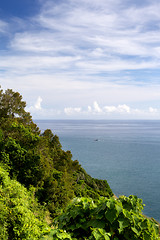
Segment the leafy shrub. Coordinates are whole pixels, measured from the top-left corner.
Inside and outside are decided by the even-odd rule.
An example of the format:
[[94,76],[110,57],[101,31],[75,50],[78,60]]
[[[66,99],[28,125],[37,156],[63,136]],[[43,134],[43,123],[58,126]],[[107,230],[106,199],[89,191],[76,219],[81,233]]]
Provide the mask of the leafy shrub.
[[7,172],[0,166],[0,239],[4,240],[8,239],[17,240],[17,239],[24,240],[33,240],[39,239],[42,233],[46,232],[48,227],[44,220],[44,214],[43,212],[34,198],[32,193],[30,192],[24,187],[19,183],[15,180],[11,180],[8,176]]
[[57,218],[56,217],[55,223],[58,224],[58,228],[64,230],[71,235],[72,238],[81,239],[100,239],[129,240],[137,240],[141,239],[146,240],[154,240],[159,239],[159,231],[158,224],[154,221],[143,216],[142,212],[143,208],[142,200],[132,195],[128,197],[122,196],[118,199],[112,197],[108,199],[106,198],[100,198],[97,204],[94,203],[92,199],[86,198],[77,198],[73,200],[71,204],[67,207],[66,211]]
[[59,240],[72,240],[74,239],[70,237],[72,236],[64,230],[58,229],[52,229],[48,235],[42,237],[41,240],[54,240],[52,239]]

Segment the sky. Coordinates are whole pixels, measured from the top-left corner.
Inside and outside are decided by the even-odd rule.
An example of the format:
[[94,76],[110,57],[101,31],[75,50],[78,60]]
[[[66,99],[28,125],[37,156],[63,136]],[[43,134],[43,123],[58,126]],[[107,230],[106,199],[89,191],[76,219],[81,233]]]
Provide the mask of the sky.
[[86,0],[20,0],[0,0],[0,85],[3,90],[10,88],[21,93],[27,104],[26,110],[31,112],[33,119],[160,119],[160,0]]

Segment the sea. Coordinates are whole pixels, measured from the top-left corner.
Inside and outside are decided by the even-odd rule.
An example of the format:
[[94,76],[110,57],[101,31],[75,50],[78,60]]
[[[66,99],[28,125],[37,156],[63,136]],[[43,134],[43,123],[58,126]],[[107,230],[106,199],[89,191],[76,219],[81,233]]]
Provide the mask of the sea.
[[113,192],[116,196],[123,195],[135,195],[142,199],[145,206],[143,212],[146,215],[155,219],[160,222],[160,121],[156,120],[152,121],[153,120],[35,120],[36,123],[42,132],[46,129],[51,129],[54,134],[58,135],[61,143],[64,150],[70,150],[73,156],[72,160],[78,160],[81,165],[86,171],[90,175],[95,178],[107,180]]

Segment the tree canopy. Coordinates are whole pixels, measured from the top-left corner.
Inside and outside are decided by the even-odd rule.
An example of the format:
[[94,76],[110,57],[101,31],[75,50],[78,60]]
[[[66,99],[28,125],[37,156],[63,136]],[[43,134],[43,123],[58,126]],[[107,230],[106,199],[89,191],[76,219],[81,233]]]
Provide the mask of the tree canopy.
[[73,197],[89,196],[97,199],[101,195],[110,197],[113,194],[107,182],[102,180],[97,180],[89,176],[80,165],[78,161],[73,161],[71,152],[63,150],[60,142],[58,136],[53,133],[50,129],[47,129],[41,133],[38,127],[34,123],[30,114],[25,111],[26,103],[20,94],[8,88],[4,93],[1,89],[0,92],[0,129],[1,127],[0,136],[0,161],[5,167],[9,173],[9,175],[12,179],[16,179],[28,189],[32,186],[35,187],[35,193],[37,198],[41,204],[45,204],[52,215],[56,216],[68,203]]
[[22,100],[22,96],[19,92],[15,92],[11,89],[7,89],[6,91],[3,91],[0,86],[0,125],[5,131],[7,127],[13,121],[21,122],[25,125],[31,125],[33,130],[36,131],[34,130],[38,131],[37,125],[33,123],[30,113],[25,111],[26,103],[26,102]]

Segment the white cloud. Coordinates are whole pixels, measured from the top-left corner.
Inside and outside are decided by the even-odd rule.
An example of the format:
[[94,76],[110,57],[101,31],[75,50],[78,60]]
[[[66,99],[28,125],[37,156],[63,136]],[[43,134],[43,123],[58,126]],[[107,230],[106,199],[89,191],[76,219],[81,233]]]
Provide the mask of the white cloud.
[[[147,27],[149,21],[157,21],[157,25],[160,19],[158,14],[159,8],[159,4],[154,3],[150,5],[142,7],[129,6],[125,5],[122,8],[122,1],[117,1],[114,3],[110,1],[101,1],[97,4],[91,1],[83,2],[67,1],[56,4],[51,1],[46,1],[41,12],[34,20],[33,25],[37,21],[41,27],[41,31],[31,30],[15,34],[15,35],[11,43],[12,48],[16,50],[43,53],[53,54],[55,51],[58,56],[62,54],[78,56],[81,55],[83,59],[79,62],[83,65],[90,60],[90,56],[92,53],[92,63],[96,68],[97,64],[96,58],[99,57],[99,66],[104,64],[106,60],[110,61],[110,56],[113,57],[112,66],[120,53],[121,59],[127,55],[134,57],[135,55],[139,58],[131,61],[131,65],[134,67],[141,62],[139,68],[144,69],[144,61],[147,67],[149,62],[152,69],[155,64],[155,60],[151,59],[150,61],[142,59],[142,57],[158,57],[157,51],[159,44],[160,31],[157,29],[150,31]],[[101,59],[102,55],[105,59]],[[128,69],[127,64],[125,69]]]
[[123,112],[130,113],[130,107],[125,104],[121,105],[118,105],[118,108],[117,108],[120,113],[122,112],[123,114]]
[[70,52],[70,54],[73,50],[73,48],[71,44],[67,45],[63,45],[61,41],[59,41],[58,37],[56,37],[54,33],[50,32],[43,31],[41,32],[31,32],[17,33],[11,43],[11,48],[16,50],[21,51],[36,53],[45,53],[49,54],[53,53],[55,57],[55,53],[62,52]]
[[[157,25],[160,18],[158,13],[160,6],[155,1],[150,5],[140,7],[131,3],[128,7],[126,3],[122,5],[122,1],[110,2],[112,1],[100,1],[98,4],[91,1],[84,2],[72,1],[67,1],[57,5],[51,3],[45,5],[45,10],[43,10],[39,16],[38,20],[46,30],[47,27],[53,32],[54,40],[62,46],[69,46],[72,42],[72,49],[74,49],[76,54],[81,51],[81,47],[85,47],[85,56],[92,49],[96,57],[99,53],[99,58],[103,52],[106,58],[110,54],[118,54],[135,56],[137,55],[141,59],[142,56],[153,56],[156,52],[157,43],[159,46],[159,33],[158,29],[152,30],[148,29],[148,24],[152,23],[152,21],[157,21]],[[156,43],[156,45],[152,45],[152,43]],[[61,37],[63,33],[64,38]],[[54,34],[56,30],[56,35]]]
[[111,119],[116,117],[117,118],[115,119],[123,117],[122,118],[126,117],[132,119],[140,118],[141,119],[145,118],[152,119],[153,114],[160,112],[157,108],[155,108],[149,107],[148,109],[144,109],[132,108],[129,106],[125,104],[120,104],[116,106],[112,105],[113,106],[101,106],[101,108],[97,102],[98,101],[94,101],[92,106],[88,106],[87,109],[80,107],[78,108],[66,107],[64,110],[65,114],[71,117],[74,116],[80,116],[79,113],[81,114],[81,118],[83,116],[90,118],[94,117],[103,118],[111,118]]
[[96,101],[95,103],[94,102],[94,106],[95,108],[95,104],[96,103],[96,107],[97,105],[96,109],[98,110],[99,108],[99,111],[96,111],[94,112],[112,113],[130,113],[131,111],[130,107],[125,104],[116,106],[104,106],[103,108],[103,112],[102,109],[100,109]]
[[81,112],[81,108],[77,107],[73,108],[74,107],[68,107],[64,108],[64,113],[67,115],[74,115],[76,113],[80,113]]
[[91,106],[88,106],[88,112],[91,113],[92,111],[92,110]]
[[138,112],[137,109],[131,109],[128,105],[124,104],[116,106],[104,106],[100,107],[98,103],[96,102],[98,101],[94,101],[93,103],[93,107],[89,106],[88,107],[87,111],[90,115],[90,113],[93,114],[97,113],[98,114],[102,115],[102,116],[106,114],[107,113],[111,113],[109,114],[116,113],[120,114],[122,113],[129,114],[134,112],[134,113]]
[[34,106],[37,110],[41,110],[43,108],[41,106],[42,98],[39,96]]
[[150,107],[147,109],[143,109],[133,108],[125,104],[113,105],[108,105],[102,106],[100,107],[96,100],[93,102],[92,106],[84,107],[65,107],[62,111],[57,109],[51,108],[43,108],[41,107],[41,103],[42,99],[39,97],[34,105],[25,109],[30,112],[34,119],[46,119],[46,115],[48,119],[60,119],[65,118],[64,115],[65,113],[66,118],[77,119],[82,119],[86,118],[93,119],[91,118],[100,119],[122,119],[126,118],[131,119],[154,119],[154,115],[160,118],[160,109],[156,108]]
[[158,113],[158,109],[156,108],[149,107],[149,112],[152,113]]
[[42,100],[43,99],[39,96],[34,104],[30,106],[27,105],[26,110],[26,111],[30,112],[32,117],[34,118],[32,119],[46,119],[46,115],[47,117],[47,119],[51,119],[61,116],[61,111],[57,109],[49,108],[42,108],[41,104]]
[[94,101],[93,103],[93,107],[89,106],[88,107],[88,113],[102,113],[102,109],[100,108],[98,103],[96,102],[98,101]]
[[43,99],[39,96],[36,101],[33,105],[29,106],[26,107],[26,110],[32,113],[39,112],[42,110],[41,104],[42,100]]
[[93,104],[94,112],[101,113],[102,111],[97,102],[95,100]]
[[105,106],[104,109],[107,113],[112,113],[117,111],[117,108],[114,106]]
[[[11,50],[19,52],[18,56],[1,57],[0,65],[9,71],[13,68],[18,71],[22,72],[28,71],[33,72],[51,72],[51,74],[58,72],[62,72],[62,70],[76,72],[78,76],[85,69],[85,73],[96,74],[103,72],[113,71],[113,73],[117,71],[154,68],[160,68],[159,59],[160,46],[159,44],[160,32],[158,27],[159,21],[159,5],[155,1],[151,4],[140,6],[133,4],[127,7],[127,3],[122,4],[122,1],[101,1],[97,3],[92,1],[75,1],[71,0],[65,2],[55,3],[51,1],[45,1],[42,6],[41,11],[35,18],[30,19],[30,24],[24,30],[14,34],[10,44]],[[156,21],[153,26],[157,25],[157,29],[148,30],[148,21]],[[133,57],[129,60],[127,56]]]

